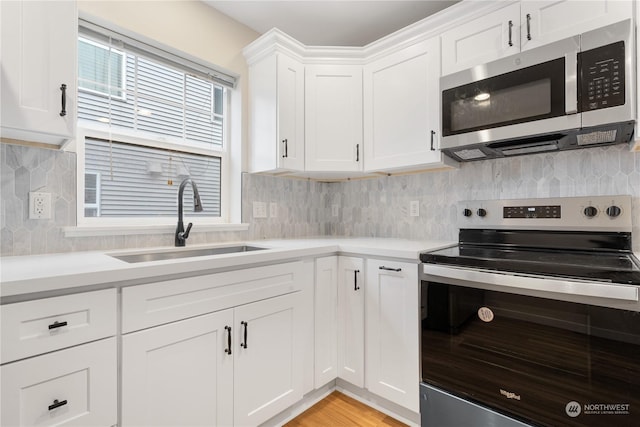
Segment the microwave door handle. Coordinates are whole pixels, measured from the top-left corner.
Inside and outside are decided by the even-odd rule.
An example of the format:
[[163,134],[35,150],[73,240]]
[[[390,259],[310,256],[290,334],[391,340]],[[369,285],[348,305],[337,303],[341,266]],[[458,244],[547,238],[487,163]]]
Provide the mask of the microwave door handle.
[[566,114],[574,114],[578,112],[577,98],[578,96],[578,82],[577,67],[578,67],[576,58],[578,57],[577,51],[574,51],[565,55],[565,110]]

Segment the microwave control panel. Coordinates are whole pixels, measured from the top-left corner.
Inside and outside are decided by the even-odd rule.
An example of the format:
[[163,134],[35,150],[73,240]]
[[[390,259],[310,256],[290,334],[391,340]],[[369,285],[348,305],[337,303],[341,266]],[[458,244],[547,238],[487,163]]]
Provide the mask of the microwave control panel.
[[625,49],[624,42],[620,41],[615,43],[578,53],[578,65],[580,72],[580,93],[579,108],[581,112],[596,110],[625,104]]

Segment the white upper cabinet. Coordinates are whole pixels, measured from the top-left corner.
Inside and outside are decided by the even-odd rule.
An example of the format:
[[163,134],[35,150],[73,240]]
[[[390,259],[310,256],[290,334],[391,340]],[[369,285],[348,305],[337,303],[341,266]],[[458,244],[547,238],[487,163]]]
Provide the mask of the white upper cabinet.
[[417,43],[372,62],[364,66],[364,109],[365,167],[366,171],[386,171],[408,169],[426,169],[455,163],[441,154],[438,148],[440,123],[439,104],[440,50],[438,37]]
[[574,36],[593,29],[611,24],[632,17],[632,1],[616,0],[594,0],[588,1],[565,0],[561,1],[521,1],[521,46],[522,50],[530,49],[536,47],[565,38]]
[[300,171],[304,170],[304,66],[294,59],[281,53],[275,53],[249,65],[249,83],[251,120],[250,131],[250,172]]
[[460,25],[442,34],[442,75],[449,74],[529,49],[540,46],[632,17],[632,1],[616,0],[562,0],[560,1],[531,1],[513,2],[505,7]]
[[520,3],[513,3],[508,6],[458,26],[443,33],[441,37],[442,45],[442,74],[445,75],[491,61],[520,51]]
[[362,151],[362,110],[363,106],[362,87],[362,67],[358,65],[308,65],[305,70],[305,150],[306,156],[305,167],[306,171],[331,171],[335,172],[354,171],[361,171],[363,162]]
[[58,145],[63,145],[74,137],[76,117],[77,14],[75,1],[52,2],[48,1],[1,1],[0,5],[1,25],[1,84],[2,138],[28,141]]

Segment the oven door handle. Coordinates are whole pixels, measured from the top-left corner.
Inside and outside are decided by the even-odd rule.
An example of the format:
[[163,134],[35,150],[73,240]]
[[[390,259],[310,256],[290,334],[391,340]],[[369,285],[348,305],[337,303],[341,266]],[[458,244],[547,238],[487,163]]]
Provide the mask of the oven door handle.
[[638,302],[638,287],[628,285],[564,280],[551,277],[546,278],[504,273],[487,272],[428,264],[423,264],[423,271],[425,275],[442,279],[452,279],[506,287],[589,297]]

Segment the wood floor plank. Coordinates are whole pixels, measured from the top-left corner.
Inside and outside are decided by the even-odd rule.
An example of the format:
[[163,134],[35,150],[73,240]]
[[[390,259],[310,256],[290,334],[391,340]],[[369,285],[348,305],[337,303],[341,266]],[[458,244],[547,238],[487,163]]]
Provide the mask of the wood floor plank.
[[406,425],[385,414],[378,411],[368,406],[337,391],[335,391],[324,399],[285,425],[287,427],[406,427]]

